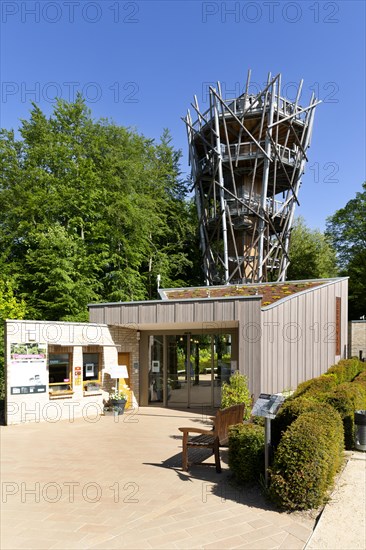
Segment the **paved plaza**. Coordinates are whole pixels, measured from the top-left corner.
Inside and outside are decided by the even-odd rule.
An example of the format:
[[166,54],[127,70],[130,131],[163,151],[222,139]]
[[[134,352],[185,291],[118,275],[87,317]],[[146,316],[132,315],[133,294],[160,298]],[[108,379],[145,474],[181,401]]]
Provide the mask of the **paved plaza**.
[[[253,549],[303,549],[314,529],[315,519],[305,514],[278,513],[261,495],[258,489],[239,489],[230,483],[227,461],[227,449],[222,451],[223,474],[217,474],[214,467],[195,466],[188,474],[181,471],[181,439],[178,427],[188,425],[207,426],[208,418],[205,413],[142,407],[136,414],[130,412],[120,417],[107,416],[95,419],[77,419],[72,422],[67,421],[31,423],[1,428],[2,480],[1,548],[5,550],[24,549],[165,549],[226,549],[230,548]],[[214,463],[211,456],[207,462]]]

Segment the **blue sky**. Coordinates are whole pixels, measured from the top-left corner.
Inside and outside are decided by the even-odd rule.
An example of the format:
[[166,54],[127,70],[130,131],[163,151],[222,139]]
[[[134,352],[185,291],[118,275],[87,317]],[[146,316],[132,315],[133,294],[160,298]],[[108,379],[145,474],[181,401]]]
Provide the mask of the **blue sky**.
[[68,100],[74,98],[77,90],[82,91],[95,118],[106,117],[121,125],[134,127],[146,136],[158,139],[165,127],[169,128],[176,148],[183,149],[182,171],[188,173],[185,126],[181,120],[196,93],[201,108],[205,108],[207,86],[219,80],[228,98],[243,91],[248,69],[252,70],[252,82],[259,86],[266,81],[268,73],[282,73],[282,84],[291,100],[295,83],[304,78],[302,104],[307,102],[313,89],[323,102],[317,109],[312,142],[297,211],[310,227],[324,229],[326,217],[345,205],[361,188],[365,175],[365,3],[361,1],[221,1],[159,1],[77,0],[13,1],[1,0],[1,127],[18,129],[20,118],[27,118],[33,100],[47,113],[51,113],[55,94]]

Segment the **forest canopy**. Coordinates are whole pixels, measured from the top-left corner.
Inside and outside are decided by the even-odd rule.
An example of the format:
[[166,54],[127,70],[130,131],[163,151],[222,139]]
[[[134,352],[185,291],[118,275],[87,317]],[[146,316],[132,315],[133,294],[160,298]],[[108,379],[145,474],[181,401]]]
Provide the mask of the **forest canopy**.
[[179,170],[180,152],[172,148],[170,134],[165,130],[158,144],[131,129],[119,126],[108,120],[94,121],[82,97],[71,103],[59,100],[49,118],[34,103],[29,118],[21,122],[20,139],[16,139],[13,131],[2,130],[0,136],[0,157],[3,168],[0,183],[1,208],[0,217],[0,263],[2,278],[10,283],[18,298],[25,300],[28,318],[56,320],[87,320],[87,304],[96,301],[125,301],[157,298],[157,274],[161,275],[161,286],[170,287],[199,283],[200,274],[195,207],[189,199],[187,182],[183,181]]

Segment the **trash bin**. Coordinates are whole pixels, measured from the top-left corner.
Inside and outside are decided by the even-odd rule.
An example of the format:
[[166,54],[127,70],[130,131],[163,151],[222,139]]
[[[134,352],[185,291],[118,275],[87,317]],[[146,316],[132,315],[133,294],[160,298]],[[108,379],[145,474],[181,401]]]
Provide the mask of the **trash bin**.
[[362,451],[366,451],[366,410],[359,410],[354,413],[355,431],[355,449]]

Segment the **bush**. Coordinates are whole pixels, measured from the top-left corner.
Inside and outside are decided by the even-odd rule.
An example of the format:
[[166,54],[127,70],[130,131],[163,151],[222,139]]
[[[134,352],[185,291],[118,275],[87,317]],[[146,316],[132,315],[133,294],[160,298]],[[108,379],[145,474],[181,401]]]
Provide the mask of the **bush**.
[[364,371],[357,375],[357,376],[353,381],[353,383],[358,384],[359,384],[366,389],[366,371]]
[[240,424],[229,427],[229,451],[228,455],[229,467],[237,482],[244,483],[258,481],[260,477],[264,472],[264,445],[265,441],[264,432],[264,428],[255,424]]
[[237,371],[234,375],[230,376],[229,383],[224,383],[222,387],[221,408],[224,409],[234,405],[245,403],[244,418],[245,420],[249,419],[251,412],[252,405],[252,401],[247,382],[247,377],[241,374]]
[[329,415],[329,409],[324,405],[320,405],[325,409],[321,412],[308,412],[300,415],[284,433],[275,455],[273,465],[270,469],[271,483],[269,493],[273,501],[279,506],[288,510],[305,509],[316,507],[323,503],[327,490],[333,482],[334,475],[342,463],[343,447],[343,428],[340,416],[335,410]]
[[337,381],[335,376],[327,375],[322,375],[322,376],[308,380],[300,384],[292,396],[292,399],[296,399],[298,397],[306,395],[306,396],[313,395],[317,394],[318,400],[321,393],[325,394],[335,389],[337,385]]
[[366,409],[366,388],[360,383],[354,382],[340,384],[333,393],[327,396],[326,401],[328,403],[338,411],[342,419],[344,428],[344,443],[346,449],[352,449],[354,446],[354,412],[359,409]]
[[360,373],[366,370],[366,363],[361,362],[358,358],[352,358],[350,359],[340,360],[337,364],[330,367],[327,372],[324,376],[333,375],[336,379],[337,384],[341,384],[345,382],[350,382]]
[[317,402],[314,395],[310,398],[306,397],[300,397],[296,399],[290,399],[285,402],[276,417],[271,424],[271,442],[274,448],[277,447],[283,434],[287,429],[301,414],[309,412],[326,412],[330,415],[334,413],[334,410],[331,405],[325,403]]

